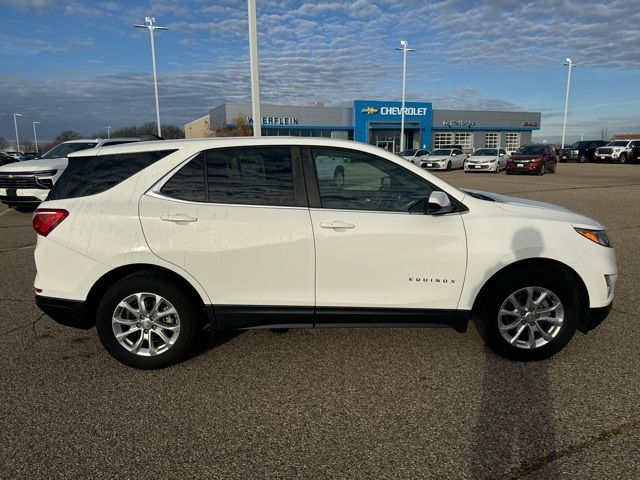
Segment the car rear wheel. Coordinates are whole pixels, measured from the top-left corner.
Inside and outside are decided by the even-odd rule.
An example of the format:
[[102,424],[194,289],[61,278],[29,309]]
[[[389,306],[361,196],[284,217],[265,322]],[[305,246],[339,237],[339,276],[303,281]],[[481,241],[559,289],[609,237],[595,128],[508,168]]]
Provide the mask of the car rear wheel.
[[502,277],[492,289],[476,317],[476,327],[488,346],[500,355],[513,360],[523,361],[540,360],[550,357],[565,347],[574,335],[578,319],[578,302],[575,292],[563,277],[548,269],[528,269],[528,271]]
[[198,319],[198,311],[190,295],[171,282],[148,273],[137,273],[125,277],[108,289],[98,304],[96,318],[96,324],[99,337],[108,352],[119,361],[134,368],[149,369],[161,368],[174,364],[183,359],[192,347]]

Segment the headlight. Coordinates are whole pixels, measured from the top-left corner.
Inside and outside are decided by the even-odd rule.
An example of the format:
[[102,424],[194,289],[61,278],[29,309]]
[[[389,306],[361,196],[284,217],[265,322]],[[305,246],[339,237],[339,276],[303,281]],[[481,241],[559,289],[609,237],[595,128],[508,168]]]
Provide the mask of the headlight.
[[614,150],[616,153],[621,151],[621,149],[619,148],[615,148]]
[[611,247],[611,244],[604,230],[593,230],[589,229],[575,228],[576,232],[591,241],[605,247]]
[[579,152],[579,150],[573,150],[572,153],[577,155]]

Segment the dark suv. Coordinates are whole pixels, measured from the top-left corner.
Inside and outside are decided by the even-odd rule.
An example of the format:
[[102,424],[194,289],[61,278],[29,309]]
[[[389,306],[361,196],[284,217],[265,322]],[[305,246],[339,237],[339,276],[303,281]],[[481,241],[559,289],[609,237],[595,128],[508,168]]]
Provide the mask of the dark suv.
[[514,173],[534,173],[542,176],[546,172],[555,173],[558,159],[554,150],[551,146],[545,144],[521,146],[508,160],[506,166],[506,172],[509,176]]
[[591,141],[580,141],[575,143],[560,150],[559,157],[559,161],[564,162],[574,160],[580,163],[593,162],[596,148],[606,145],[609,142],[598,140]]

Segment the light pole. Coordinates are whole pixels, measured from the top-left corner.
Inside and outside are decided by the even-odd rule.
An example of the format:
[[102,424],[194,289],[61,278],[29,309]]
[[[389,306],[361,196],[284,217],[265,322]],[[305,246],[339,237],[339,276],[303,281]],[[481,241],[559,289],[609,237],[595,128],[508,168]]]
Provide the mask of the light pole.
[[37,134],[36,129],[36,124],[40,124],[40,122],[38,121],[34,121],[32,122],[33,124],[34,140],[35,144],[36,154],[39,153],[38,146]]
[[19,153],[20,149],[19,138],[17,124],[17,117],[22,116],[22,114],[16,113],[13,114],[15,132],[16,140],[16,149]]
[[408,42],[405,40],[400,40],[401,47],[397,47],[396,50],[401,50],[403,53],[403,63],[402,86],[402,95],[401,118],[400,145],[400,152],[404,151],[404,127],[405,105],[405,99],[406,77],[406,64],[407,52],[414,51],[416,50],[408,48]]
[[145,28],[149,30],[151,43],[151,47],[152,63],[155,98],[156,112],[156,119],[158,136],[161,136],[160,114],[157,81],[156,62],[154,34],[155,30],[169,30],[165,27],[155,26],[155,17],[145,17],[145,25],[133,25],[137,28]]
[[254,137],[261,137],[261,117],[260,106],[259,83],[259,70],[258,61],[257,38],[256,2],[256,0],[248,0],[248,23],[249,31],[250,63],[251,88],[252,96],[252,105],[253,127]]
[[111,126],[108,126],[106,127],[109,140],[111,138],[110,135]]
[[568,106],[572,68],[576,66],[570,58],[566,58],[564,65],[568,67],[568,73],[566,90],[565,105],[563,126],[562,137],[562,143],[561,148],[564,148],[565,144],[565,139],[567,118]]

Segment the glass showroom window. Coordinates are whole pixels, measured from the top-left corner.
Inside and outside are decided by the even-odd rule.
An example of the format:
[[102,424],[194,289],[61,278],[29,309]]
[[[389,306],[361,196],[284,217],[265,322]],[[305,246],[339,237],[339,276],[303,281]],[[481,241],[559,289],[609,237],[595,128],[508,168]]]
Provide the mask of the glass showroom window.
[[498,148],[499,133],[486,133],[485,136],[485,148]]
[[517,150],[520,146],[520,133],[506,133],[506,150],[509,152]]
[[442,148],[444,145],[448,145],[453,144],[453,132],[438,132],[440,133],[435,133],[434,138],[434,149]]
[[455,132],[455,141],[452,143],[456,145],[461,145],[463,150],[473,150],[473,143],[474,137],[473,133],[469,132]]

